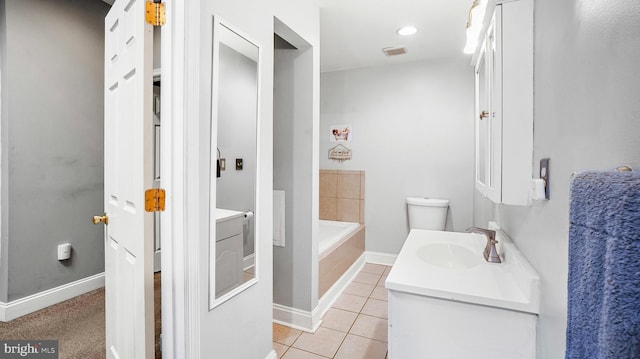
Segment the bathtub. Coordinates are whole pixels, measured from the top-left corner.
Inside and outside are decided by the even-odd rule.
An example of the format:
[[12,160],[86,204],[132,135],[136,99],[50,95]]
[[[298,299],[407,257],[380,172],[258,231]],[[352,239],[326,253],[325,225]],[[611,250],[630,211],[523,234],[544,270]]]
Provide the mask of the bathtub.
[[360,223],[319,220],[319,229],[318,233],[319,241],[319,247],[318,251],[319,255],[319,259],[321,259],[342,244],[357,230],[360,225]]
[[319,220],[319,277],[318,298],[320,298],[349,268],[364,252],[365,226],[359,223]]

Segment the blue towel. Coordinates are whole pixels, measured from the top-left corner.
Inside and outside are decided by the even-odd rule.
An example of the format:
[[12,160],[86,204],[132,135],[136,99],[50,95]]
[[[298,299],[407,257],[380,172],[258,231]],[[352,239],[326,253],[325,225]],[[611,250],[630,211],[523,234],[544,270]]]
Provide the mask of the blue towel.
[[566,338],[566,359],[585,359],[608,358],[613,359],[640,358],[640,172],[600,172],[590,171],[577,174],[572,181],[571,190],[569,243],[568,310]]

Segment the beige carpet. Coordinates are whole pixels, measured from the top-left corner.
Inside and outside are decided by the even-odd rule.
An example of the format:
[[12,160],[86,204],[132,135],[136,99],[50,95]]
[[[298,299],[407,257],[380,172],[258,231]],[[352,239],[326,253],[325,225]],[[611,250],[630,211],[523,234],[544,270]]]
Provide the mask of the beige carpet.
[[[69,359],[84,358],[91,359],[105,358],[105,321],[104,292],[103,288],[85,294],[16,319],[10,322],[0,322],[0,339],[7,340],[59,340],[59,359]],[[154,282],[155,291],[154,295],[155,317],[156,358],[161,358],[158,339],[160,331],[160,273],[155,273]]]

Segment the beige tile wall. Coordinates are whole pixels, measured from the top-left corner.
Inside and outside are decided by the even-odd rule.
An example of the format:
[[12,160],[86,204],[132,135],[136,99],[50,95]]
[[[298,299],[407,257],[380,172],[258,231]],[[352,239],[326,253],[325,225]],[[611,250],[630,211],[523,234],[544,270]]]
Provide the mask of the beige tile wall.
[[342,221],[364,223],[364,171],[334,170],[320,170],[320,219],[327,220]]

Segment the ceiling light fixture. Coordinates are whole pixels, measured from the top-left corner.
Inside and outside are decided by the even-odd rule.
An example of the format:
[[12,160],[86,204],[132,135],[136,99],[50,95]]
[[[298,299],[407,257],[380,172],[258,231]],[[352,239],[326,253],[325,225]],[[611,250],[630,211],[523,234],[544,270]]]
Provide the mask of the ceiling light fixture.
[[473,54],[477,47],[478,42],[484,14],[487,4],[486,0],[474,0],[469,11],[468,20],[466,27],[466,44],[464,49],[464,53],[469,54]]
[[413,35],[417,32],[417,28],[413,26],[404,26],[396,30],[396,32],[398,35],[405,36],[409,36]]

